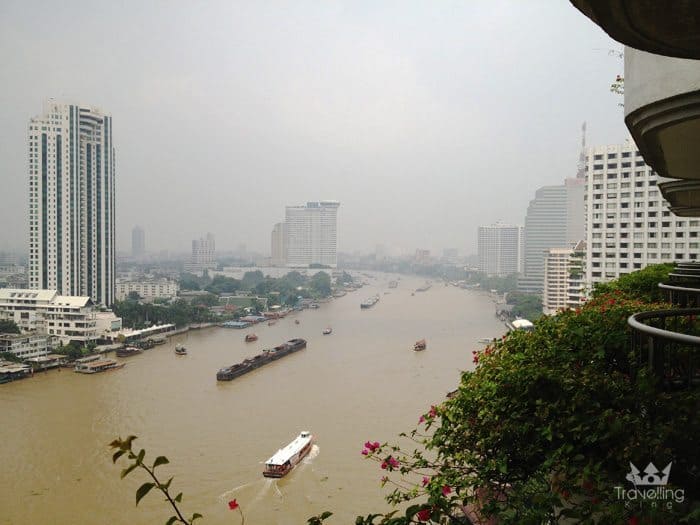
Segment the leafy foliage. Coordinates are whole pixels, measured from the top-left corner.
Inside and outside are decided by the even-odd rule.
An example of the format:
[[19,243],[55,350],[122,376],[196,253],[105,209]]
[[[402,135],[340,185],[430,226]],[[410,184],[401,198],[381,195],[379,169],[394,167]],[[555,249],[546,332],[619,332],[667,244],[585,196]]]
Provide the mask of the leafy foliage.
[[181,523],[187,525],[191,525],[198,519],[203,517],[200,513],[194,513],[189,519],[184,516],[178,505],[184,496],[180,493],[173,497],[169,490],[173,479],[171,476],[165,483],[156,476],[156,469],[160,466],[168,464],[169,460],[164,456],[158,456],[150,467],[145,461],[146,450],[142,449],[137,453],[133,447],[133,442],[138,438],[132,435],[124,439],[118,438],[110,443],[110,447],[115,450],[112,457],[114,463],[124,455],[131,463],[121,471],[121,478],[124,478],[136,469],[141,469],[146,472],[152,481],[143,483],[137,490],[135,496],[136,506],[154,488],[160,491],[176,513],[167,520],[166,525],[171,525],[175,523]]
[[10,320],[0,320],[0,334],[20,334],[20,330],[18,326],[14,321]]
[[514,291],[508,293],[506,301],[509,304],[513,305],[511,312],[511,316],[523,318],[530,320],[535,320],[542,316],[542,300],[540,295],[534,294],[530,294]]
[[612,292],[619,291],[625,294],[639,299],[643,301],[658,301],[662,299],[662,295],[658,286],[659,283],[667,280],[669,273],[675,268],[673,263],[666,264],[650,265],[641,270],[621,276],[616,280],[605,283],[597,283],[594,288],[591,295],[595,298]]

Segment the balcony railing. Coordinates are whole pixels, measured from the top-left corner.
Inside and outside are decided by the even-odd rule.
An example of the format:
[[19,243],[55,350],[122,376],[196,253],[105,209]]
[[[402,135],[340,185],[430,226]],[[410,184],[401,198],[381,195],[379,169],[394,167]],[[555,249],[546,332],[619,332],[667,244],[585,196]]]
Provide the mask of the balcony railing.
[[693,388],[700,386],[700,335],[700,321],[696,321],[700,313],[700,263],[678,263],[668,277],[668,283],[658,283],[666,301],[678,307],[677,309],[642,312],[630,316],[628,323],[632,330],[632,347],[639,366],[649,368],[660,382],[661,387],[665,389]]

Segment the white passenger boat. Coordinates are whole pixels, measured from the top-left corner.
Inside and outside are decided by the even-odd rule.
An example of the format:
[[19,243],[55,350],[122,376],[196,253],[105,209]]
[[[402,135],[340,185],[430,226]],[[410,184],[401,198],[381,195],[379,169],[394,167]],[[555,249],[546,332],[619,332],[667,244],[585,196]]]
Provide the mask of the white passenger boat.
[[283,448],[279,450],[269,459],[265,463],[265,469],[262,476],[276,478],[281,478],[294,468],[310,451],[313,445],[314,437],[309,431],[302,431],[293,441]]

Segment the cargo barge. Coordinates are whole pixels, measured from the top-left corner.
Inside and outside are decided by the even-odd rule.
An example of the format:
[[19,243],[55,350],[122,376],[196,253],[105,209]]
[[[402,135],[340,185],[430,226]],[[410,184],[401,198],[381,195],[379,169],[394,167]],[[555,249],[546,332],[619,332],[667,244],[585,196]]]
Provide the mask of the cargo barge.
[[259,354],[251,358],[246,359],[240,363],[227,367],[221,368],[217,373],[217,381],[230,381],[269,363],[305,348],[307,343],[305,339],[296,338],[288,341],[271,349],[265,349]]

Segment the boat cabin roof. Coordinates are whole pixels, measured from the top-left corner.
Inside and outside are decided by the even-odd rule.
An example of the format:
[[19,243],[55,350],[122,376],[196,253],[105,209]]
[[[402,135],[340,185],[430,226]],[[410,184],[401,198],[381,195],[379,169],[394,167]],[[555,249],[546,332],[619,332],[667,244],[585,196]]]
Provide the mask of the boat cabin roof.
[[271,458],[266,461],[266,465],[283,465],[304,448],[308,444],[311,439],[311,434],[307,431],[302,431],[293,441],[283,448],[278,450]]

